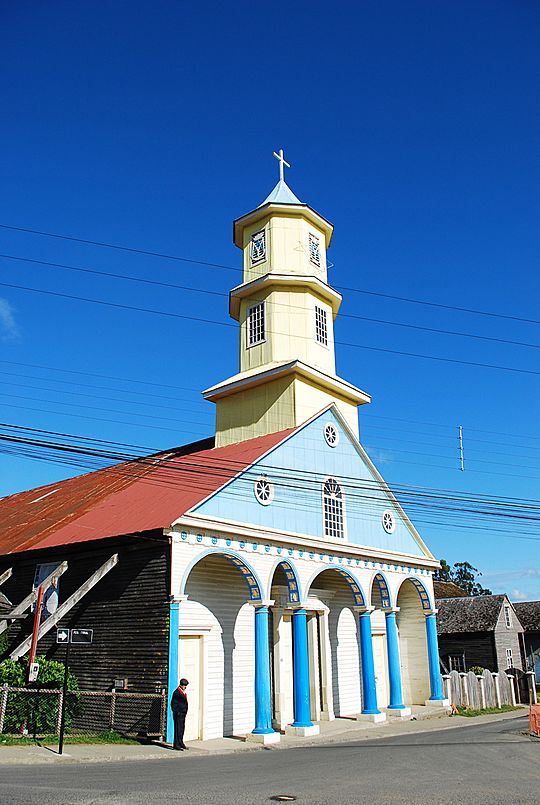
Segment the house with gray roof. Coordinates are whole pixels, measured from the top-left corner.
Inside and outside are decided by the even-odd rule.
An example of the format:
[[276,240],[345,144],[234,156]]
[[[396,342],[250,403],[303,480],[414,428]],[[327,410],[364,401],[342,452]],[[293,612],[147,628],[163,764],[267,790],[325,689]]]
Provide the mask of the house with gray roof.
[[540,683],[540,601],[527,601],[513,604],[524,630],[524,647],[526,670],[535,672],[536,683]]
[[436,600],[438,634],[440,658],[444,669],[448,672],[452,670],[465,671],[475,665],[494,671],[502,671],[512,668],[523,670],[523,636],[524,630],[515,608],[506,595],[485,595],[487,596],[441,598]]

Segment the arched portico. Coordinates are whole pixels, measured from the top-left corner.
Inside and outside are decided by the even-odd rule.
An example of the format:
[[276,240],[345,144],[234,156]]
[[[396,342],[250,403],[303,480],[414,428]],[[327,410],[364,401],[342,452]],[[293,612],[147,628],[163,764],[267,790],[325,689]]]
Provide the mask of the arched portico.
[[[243,557],[232,551],[208,549],[197,554],[185,569],[180,586],[181,610],[176,633],[180,637],[177,665],[171,652],[170,673],[170,688],[174,689],[179,675],[196,676],[190,687],[198,696],[195,706],[200,716],[199,734],[189,737],[213,737],[221,735],[250,733],[255,739],[267,742],[278,739],[271,726],[270,674],[268,626],[269,607],[264,597],[264,588],[256,571]],[[174,638],[171,632],[171,647]],[[196,663],[191,657],[196,654]]]
[[[397,624],[399,631],[399,645],[402,661],[402,678],[405,703],[423,704],[428,700],[433,703],[444,702],[440,673],[436,627],[436,615],[431,596],[424,584],[417,578],[406,578],[398,589],[396,601],[398,609]],[[429,686],[426,675],[426,668],[429,668]]]

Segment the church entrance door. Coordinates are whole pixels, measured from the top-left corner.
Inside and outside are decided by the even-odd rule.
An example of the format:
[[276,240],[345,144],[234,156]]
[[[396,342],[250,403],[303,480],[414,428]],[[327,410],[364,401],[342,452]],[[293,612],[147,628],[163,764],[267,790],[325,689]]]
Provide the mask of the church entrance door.
[[374,663],[376,684],[377,704],[379,708],[386,708],[389,702],[388,691],[387,668],[386,641],[386,636],[383,634],[373,634],[373,643]]
[[199,740],[201,736],[202,712],[203,696],[201,687],[203,683],[202,672],[202,638],[198,636],[181,636],[179,648],[179,677],[188,678],[189,684],[187,691],[189,706],[186,722],[184,739],[188,741]]

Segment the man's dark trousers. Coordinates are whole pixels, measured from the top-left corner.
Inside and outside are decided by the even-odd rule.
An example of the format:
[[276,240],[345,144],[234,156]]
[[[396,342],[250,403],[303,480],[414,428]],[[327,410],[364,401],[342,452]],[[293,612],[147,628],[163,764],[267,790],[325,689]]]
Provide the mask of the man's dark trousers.
[[185,748],[184,740],[185,720],[188,709],[188,703],[186,694],[178,687],[174,692],[171,699],[171,705],[174,721],[174,743],[173,745],[175,749],[181,749]]

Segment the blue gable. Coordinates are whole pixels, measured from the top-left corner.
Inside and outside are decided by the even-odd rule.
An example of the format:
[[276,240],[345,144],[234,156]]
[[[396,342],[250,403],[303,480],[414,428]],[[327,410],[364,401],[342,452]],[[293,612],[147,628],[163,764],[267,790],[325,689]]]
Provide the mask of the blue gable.
[[[346,535],[345,542],[420,556],[425,555],[393,503],[377,485],[368,465],[358,451],[352,439],[332,410],[324,412],[292,435],[222,489],[193,509],[194,513],[247,525],[280,530],[324,539],[323,528],[322,487],[327,476],[335,477],[343,486],[345,503]],[[254,483],[260,475],[265,475],[273,484],[274,496],[270,505],[261,505],[254,495]],[[340,435],[337,446],[329,446],[324,437],[324,425],[332,421]],[[382,513],[389,510],[394,513],[395,529],[390,535],[382,526]]]

